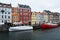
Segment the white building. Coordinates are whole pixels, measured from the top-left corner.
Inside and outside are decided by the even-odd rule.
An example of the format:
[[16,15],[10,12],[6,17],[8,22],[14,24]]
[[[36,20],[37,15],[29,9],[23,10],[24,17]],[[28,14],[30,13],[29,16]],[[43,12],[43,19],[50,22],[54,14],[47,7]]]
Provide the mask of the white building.
[[38,24],[43,23],[48,21],[48,15],[47,17],[46,13],[42,12],[37,12],[36,15],[36,23]]
[[36,12],[36,23],[39,24],[41,22],[40,17],[40,13],[38,12]]
[[43,11],[44,19],[45,24],[47,21],[48,23],[48,13]]
[[0,23],[8,22],[11,23],[12,21],[12,9],[11,4],[0,3]]
[[36,23],[39,24],[44,22],[44,17],[43,13],[39,12],[36,12]]
[[48,22],[48,15],[44,15],[44,18],[45,22]]

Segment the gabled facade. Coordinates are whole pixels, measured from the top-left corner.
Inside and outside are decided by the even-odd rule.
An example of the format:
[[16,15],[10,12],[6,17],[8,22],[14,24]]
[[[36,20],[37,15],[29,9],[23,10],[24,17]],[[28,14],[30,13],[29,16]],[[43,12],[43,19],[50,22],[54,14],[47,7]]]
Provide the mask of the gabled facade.
[[31,10],[30,6],[26,5],[18,4],[19,10],[20,14],[19,12],[20,16],[20,22],[22,22],[22,24],[29,24],[30,21],[31,23]]
[[59,17],[60,13],[56,12],[52,12],[53,18],[53,23],[58,23],[59,21]]
[[4,22],[12,23],[12,8],[11,4],[0,3],[0,23],[6,23]]
[[15,23],[20,22],[19,12],[19,8],[16,7],[12,7],[12,21],[13,23],[17,22]]
[[44,14],[44,21],[45,23],[48,22],[48,13],[47,13],[43,11],[42,13]]
[[41,23],[45,22],[44,15],[44,13],[40,12],[40,21],[41,19],[40,23]]
[[41,21],[40,16],[40,12],[35,12],[36,16],[36,24],[39,24]]
[[36,23],[36,13],[34,12],[32,12],[31,19],[31,25],[37,24]]

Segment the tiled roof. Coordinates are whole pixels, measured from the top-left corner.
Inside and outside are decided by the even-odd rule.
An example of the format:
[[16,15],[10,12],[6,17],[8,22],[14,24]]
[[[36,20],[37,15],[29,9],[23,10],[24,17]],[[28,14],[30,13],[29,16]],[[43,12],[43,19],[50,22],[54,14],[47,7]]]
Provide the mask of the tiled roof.
[[45,12],[32,12],[36,14],[47,15],[47,13]]
[[29,7],[31,6],[27,5],[18,4],[19,7],[26,8],[31,8]]
[[4,5],[12,7],[11,6],[11,4],[1,3],[0,4],[0,5]]

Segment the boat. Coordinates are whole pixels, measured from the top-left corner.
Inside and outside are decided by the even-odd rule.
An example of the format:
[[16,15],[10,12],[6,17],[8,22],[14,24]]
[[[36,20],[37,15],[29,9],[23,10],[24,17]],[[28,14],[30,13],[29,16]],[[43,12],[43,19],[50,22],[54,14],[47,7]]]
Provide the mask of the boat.
[[40,29],[41,28],[39,24],[35,24],[31,26],[33,26],[33,29]]
[[34,28],[31,26],[17,26],[15,27],[11,27],[10,26],[9,31],[19,31],[28,30],[32,30]]
[[56,28],[58,27],[58,24],[48,23],[43,23],[42,25],[41,23],[41,28],[44,29]]
[[2,25],[4,25],[4,23],[0,23],[0,27]]

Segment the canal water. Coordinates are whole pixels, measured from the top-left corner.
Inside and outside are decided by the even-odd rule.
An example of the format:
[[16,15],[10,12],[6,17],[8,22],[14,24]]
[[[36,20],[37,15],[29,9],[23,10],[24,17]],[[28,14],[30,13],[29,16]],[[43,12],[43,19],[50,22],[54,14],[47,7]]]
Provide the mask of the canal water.
[[60,28],[53,28],[55,29],[51,29],[41,30],[42,29],[36,30],[31,30],[25,31],[13,32],[0,32],[0,40],[60,40]]

